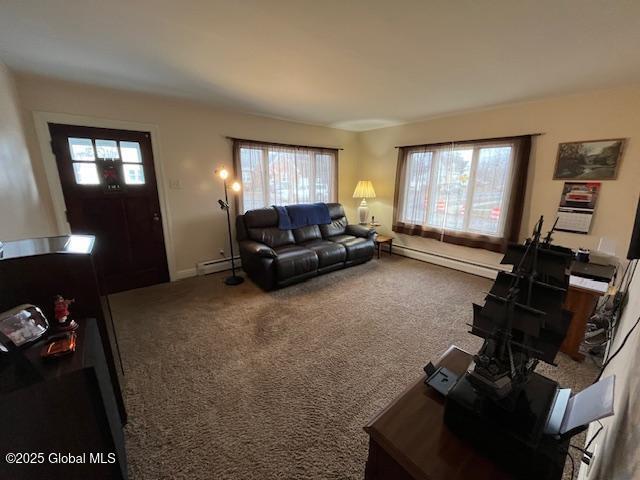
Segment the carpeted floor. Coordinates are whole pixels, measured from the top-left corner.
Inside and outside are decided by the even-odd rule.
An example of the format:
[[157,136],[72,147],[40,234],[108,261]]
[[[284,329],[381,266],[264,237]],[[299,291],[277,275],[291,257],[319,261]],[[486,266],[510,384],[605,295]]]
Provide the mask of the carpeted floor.
[[[367,437],[361,427],[410,383],[421,375],[421,367],[453,344],[475,352],[482,341],[467,333],[466,323],[471,321],[471,301],[480,301],[492,282],[482,278],[396,256],[382,259],[320,277],[276,292],[264,293],[249,281],[236,288],[223,285],[223,273],[113,295],[112,302],[126,373],[124,391],[130,419],[126,431],[131,479],[149,479],[362,479],[367,451]],[[541,366],[538,370],[573,388],[582,388],[594,378],[595,368],[587,363],[579,364],[559,354],[559,368]]]

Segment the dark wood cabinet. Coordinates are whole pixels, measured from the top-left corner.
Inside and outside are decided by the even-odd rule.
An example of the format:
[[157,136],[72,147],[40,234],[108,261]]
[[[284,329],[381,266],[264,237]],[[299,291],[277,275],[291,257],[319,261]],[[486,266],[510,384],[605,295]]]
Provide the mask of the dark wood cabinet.
[[[54,320],[53,303],[54,296],[58,294],[75,300],[71,307],[72,317],[81,322],[83,318],[94,318],[100,337],[122,424],[126,424],[127,417],[120,384],[121,364],[117,344],[117,338],[112,319],[108,297],[100,294],[99,283],[94,264],[93,253],[95,245],[95,237],[89,236],[70,235],[65,236],[30,239],[4,243],[0,255],[0,313],[22,304],[32,304],[41,308],[51,324]],[[0,392],[4,388],[0,384]]]
[[560,348],[560,351],[570,356],[573,360],[580,361],[584,361],[584,354],[580,352],[580,346],[584,340],[587,324],[595,309],[599,299],[603,294],[598,292],[573,286],[570,286],[563,307],[573,313],[571,323],[564,340]]
[[[30,364],[39,380],[28,386],[17,385],[15,390],[0,395],[0,411],[2,415],[2,435],[0,439],[0,450],[3,454],[42,454],[41,459],[25,464],[10,464],[0,458],[0,478],[10,478],[15,480],[96,479],[127,479],[126,455],[123,430],[115,396],[95,319],[83,319],[77,331],[77,351],[71,355],[47,361],[41,359],[40,352],[46,340],[39,341],[21,352],[25,360]],[[65,455],[80,456],[82,460],[67,464],[61,457]]]
[[[53,299],[56,294],[75,300],[71,307],[71,315],[79,325],[76,353],[46,363],[40,357],[41,348],[46,342],[47,335],[35,343],[5,354],[0,353],[0,451],[4,456],[8,453],[42,453],[45,457],[43,463],[9,464],[0,458],[0,478],[23,479],[127,479],[127,472],[123,430],[127,417],[120,385],[121,365],[108,297],[101,295],[93,258],[95,238],[91,236],[61,236],[4,243],[0,255],[0,313],[22,304],[32,304],[41,308],[51,325],[55,322]],[[52,455],[86,455],[82,463],[52,463],[48,457]]]

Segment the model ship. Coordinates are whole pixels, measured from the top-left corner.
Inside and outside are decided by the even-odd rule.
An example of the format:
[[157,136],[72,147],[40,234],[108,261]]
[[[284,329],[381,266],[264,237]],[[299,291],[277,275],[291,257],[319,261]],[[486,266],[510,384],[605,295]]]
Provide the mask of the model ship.
[[[520,479],[561,479],[570,438],[587,426],[583,416],[574,417],[570,389],[561,389],[555,381],[534,371],[541,361],[552,365],[569,327],[572,314],[563,307],[569,284],[569,272],[574,253],[569,249],[551,244],[554,227],[542,238],[543,217],[540,217],[530,238],[523,243],[509,245],[502,263],[514,266],[511,270],[499,273],[482,306],[473,304],[473,320],[470,333],[485,340],[467,371],[459,378],[449,371],[438,370],[425,381],[446,396],[444,419],[448,428],[457,435],[466,439]],[[608,392],[600,398],[613,398],[613,379],[608,377],[609,383],[599,389]]]
[[554,359],[565,336],[571,320],[571,313],[562,308],[569,283],[568,269],[572,260],[572,251],[567,248],[551,245],[553,229],[541,240],[542,216],[536,225],[532,236],[523,245],[517,244],[510,245],[501,263],[513,265],[512,271],[499,273],[482,306],[474,304],[471,333],[484,339],[481,349],[474,357],[474,366],[467,374],[469,382],[478,390],[495,401],[501,401],[507,409],[527,382],[540,360],[554,365]]
[[561,478],[568,439],[557,440],[552,435],[545,435],[545,428],[558,396],[559,387],[556,382],[534,371],[540,361],[552,364],[570,324],[571,314],[562,308],[569,284],[569,269],[572,258],[572,250],[552,245],[552,230],[542,239],[543,218],[540,217],[531,237],[522,244],[510,244],[501,263],[513,265],[512,270],[499,273],[483,305],[473,305],[473,320],[470,333],[485,339],[468,370],[447,391],[444,418],[449,429],[470,441],[489,456],[501,459],[501,464],[510,470],[529,473],[518,478],[555,479]]

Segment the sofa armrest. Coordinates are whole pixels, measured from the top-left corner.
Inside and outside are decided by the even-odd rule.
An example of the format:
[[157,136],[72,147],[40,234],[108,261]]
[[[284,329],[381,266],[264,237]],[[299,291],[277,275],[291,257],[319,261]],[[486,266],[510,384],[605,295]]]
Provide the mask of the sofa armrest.
[[373,227],[368,227],[363,225],[355,224],[351,224],[346,226],[345,233],[349,235],[353,235],[357,237],[368,238],[373,238],[376,232]]
[[276,258],[277,254],[272,248],[265,244],[256,241],[250,240],[242,240],[239,244],[241,252],[250,255],[256,255],[263,258]]

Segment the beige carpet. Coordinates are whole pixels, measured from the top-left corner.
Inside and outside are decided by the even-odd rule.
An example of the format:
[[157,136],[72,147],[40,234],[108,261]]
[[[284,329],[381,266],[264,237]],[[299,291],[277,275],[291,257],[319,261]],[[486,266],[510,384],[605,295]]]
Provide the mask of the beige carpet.
[[[362,479],[368,444],[362,426],[421,373],[421,367],[453,344],[475,352],[481,341],[467,333],[466,323],[471,321],[471,301],[480,301],[492,282],[482,278],[396,256],[332,273],[276,292],[264,293],[249,281],[236,288],[223,285],[223,273],[113,295],[112,301],[126,372],[124,391],[130,420],[126,430],[131,479]],[[579,364],[559,354],[560,368],[539,367],[540,371],[575,389],[591,382],[596,368],[587,363]]]

